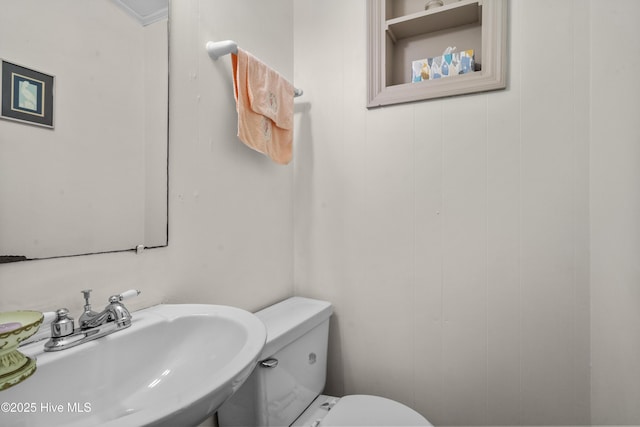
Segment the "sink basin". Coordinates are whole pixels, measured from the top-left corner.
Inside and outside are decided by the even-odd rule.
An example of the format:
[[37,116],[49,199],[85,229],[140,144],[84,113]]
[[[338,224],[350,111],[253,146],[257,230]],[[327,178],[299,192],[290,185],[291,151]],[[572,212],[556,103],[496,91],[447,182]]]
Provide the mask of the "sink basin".
[[29,378],[0,393],[0,402],[4,402],[0,416],[2,426],[144,426],[182,426],[197,425],[217,410],[219,406],[239,388],[254,368],[265,343],[266,331],[261,321],[251,313],[237,308],[215,305],[180,304],[176,305],[160,305],[134,312],[131,327],[73,348],[49,353],[43,351],[43,341],[21,347],[21,352],[29,357],[37,359],[37,371]]

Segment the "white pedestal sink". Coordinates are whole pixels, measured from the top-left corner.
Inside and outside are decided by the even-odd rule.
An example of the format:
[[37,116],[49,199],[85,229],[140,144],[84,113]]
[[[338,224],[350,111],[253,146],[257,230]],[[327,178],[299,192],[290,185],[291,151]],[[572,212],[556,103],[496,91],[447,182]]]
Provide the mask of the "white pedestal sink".
[[29,344],[19,349],[27,356],[37,359],[37,370],[31,377],[12,387],[0,392],[0,401],[3,405],[0,420],[2,426],[136,426],[183,426],[196,425],[215,412],[221,404],[237,390],[254,368],[265,343],[266,329],[259,319],[249,312],[232,307],[212,305],[181,304],[177,305],[160,305],[134,312],[131,327],[91,342],[57,352],[45,353],[43,349],[44,342]]

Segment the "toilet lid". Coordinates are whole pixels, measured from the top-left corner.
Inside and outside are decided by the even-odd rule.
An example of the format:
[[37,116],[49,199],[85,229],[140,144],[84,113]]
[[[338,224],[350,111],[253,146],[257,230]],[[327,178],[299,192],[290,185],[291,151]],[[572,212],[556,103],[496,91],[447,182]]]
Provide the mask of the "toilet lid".
[[350,395],[341,398],[332,408],[322,420],[319,426],[323,427],[366,426],[372,427],[375,426],[433,426],[424,417],[412,409],[398,402],[378,396],[360,395]]

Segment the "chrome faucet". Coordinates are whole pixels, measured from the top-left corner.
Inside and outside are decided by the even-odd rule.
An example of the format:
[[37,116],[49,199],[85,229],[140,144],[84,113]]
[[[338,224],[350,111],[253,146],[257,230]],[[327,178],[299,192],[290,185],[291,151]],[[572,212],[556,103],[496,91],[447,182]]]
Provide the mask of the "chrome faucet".
[[84,311],[79,319],[79,327],[75,328],[73,318],[69,316],[69,312],[65,307],[56,311],[56,318],[51,324],[51,337],[44,347],[44,351],[57,351],[76,346],[96,339],[131,326],[131,315],[121,301],[139,295],[141,291],[135,290],[129,290],[118,295],[114,295],[109,298],[109,303],[102,312],[98,313],[92,310],[89,300],[91,290],[82,290],[85,300]]

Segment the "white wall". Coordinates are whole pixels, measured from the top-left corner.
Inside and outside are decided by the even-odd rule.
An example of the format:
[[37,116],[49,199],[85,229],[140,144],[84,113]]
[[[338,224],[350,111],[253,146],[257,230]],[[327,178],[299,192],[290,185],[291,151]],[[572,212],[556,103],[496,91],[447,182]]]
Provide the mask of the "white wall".
[[505,91],[365,110],[366,78],[365,2],[298,0],[294,2],[295,83],[304,89],[308,110],[298,121],[298,139],[295,175],[295,267],[296,293],[331,300],[336,310],[331,333],[328,393],[369,393],[383,395],[411,405],[437,425],[589,424],[590,418],[589,351],[589,3],[578,1],[510,1],[509,82]]
[[204,49],[206,41],[232,39],[291,79],[293,75],[292,0],[261,2],[250,0],[231,1],[221,0],[172,1],[171,50],[171,81],[177,81],[171,92],[170,203],[169,219],[172,225],[169,243],[176,280],[168,292],[169,299],[180,302],[195,301],[230,304],[244,308],[259,308],[293,294],[293,258],[292,201],[293,167],[277,165],[262,155],[244,146],[237,138],[237,122],[229,55],[213,62]]
[[[181,0],[172,2],[170,38],[170,145],[169,246],[135,255],[131,252],[25,262],[0,265],[0,311],[20,309],[51,310],[65,306],[78,315],[82,307],[81,289],[94,288],[94,305],[100,307],[111,294],[134,287],[142,290],[143,294],[128,304],[132,310],[163,302],[194,302],[227,304],[254,310],[293,294],[292,263],[292,184],[293,168],[278,166],[242,145],[235,136],[236,121],[229,57],[213,63],[203,47],[208,40],[233,38],[291,78],[293,70],[292,53],[292,0],[273,0],[268,2],[240,1]],[[259,37],[256,28],[261,28]]]
[[636,21],[640,15],[640,2],[625,0],[613,2],[591,2],[591,67],[592,71],[591,130],[591,172],[590,193],[591,215],[591,283],[592,311],[591,315],[592,357],[592,420],[594,424],[640,425],[640,275],[640,128],[638,121],[640,109],[640,85],[637,71],[640,67],[640,29]]

